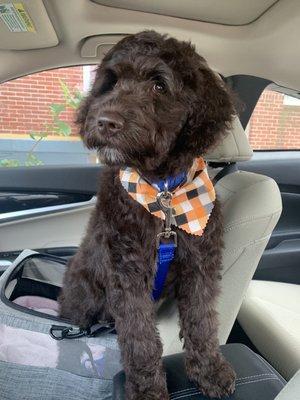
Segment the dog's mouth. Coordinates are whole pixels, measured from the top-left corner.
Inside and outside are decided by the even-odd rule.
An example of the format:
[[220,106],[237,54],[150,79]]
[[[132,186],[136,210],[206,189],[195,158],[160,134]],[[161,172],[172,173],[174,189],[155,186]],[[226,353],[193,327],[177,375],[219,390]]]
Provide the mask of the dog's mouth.
[[99,156],[101,162],[108,165],[119,165],[124,163],[125,162],[125,158],[123,154],[116,148],[108,144],[106,144],[98,148],[98,152]]

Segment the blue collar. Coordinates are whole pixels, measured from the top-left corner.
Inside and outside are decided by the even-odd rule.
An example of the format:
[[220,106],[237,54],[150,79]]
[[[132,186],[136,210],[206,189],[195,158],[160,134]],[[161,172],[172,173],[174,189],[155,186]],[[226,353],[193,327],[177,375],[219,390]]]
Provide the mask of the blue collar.
[[165,189],[165,185],[166,185],[169,191],[173,191],[175,189],[183,183],[184,183],[187,177],[187,176],[186,172],[183,172],[174,177],[172,176],[168,177],[164,180],[153,181],[152,184],[156,185],[159,189],[160,191],[164,191]]

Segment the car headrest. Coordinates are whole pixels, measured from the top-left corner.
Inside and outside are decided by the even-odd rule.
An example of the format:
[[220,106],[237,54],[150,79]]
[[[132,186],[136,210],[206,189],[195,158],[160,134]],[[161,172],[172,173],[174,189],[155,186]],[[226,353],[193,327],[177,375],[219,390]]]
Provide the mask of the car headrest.
[[238,118],[235,119],[232,125],[232,128],[224,138],[217,146],[207,153],[204,157],[207,161],[212,162],[216,162],[220,163],[225,162],[233,162],[246,161],[252,158],[253,152],[249,144],[248,139],[242,126]]

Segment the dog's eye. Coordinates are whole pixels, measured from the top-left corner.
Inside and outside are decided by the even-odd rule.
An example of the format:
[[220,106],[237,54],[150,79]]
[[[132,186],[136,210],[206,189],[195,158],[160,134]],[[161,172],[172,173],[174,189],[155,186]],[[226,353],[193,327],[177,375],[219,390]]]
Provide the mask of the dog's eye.
[[117,82],[117,77],[113,70],[107,70],[102,84],[100,89],[100,93],[101,95],[106,93],[112,90],[116,84]]
[[153,88],[152,88],[155,93],[162,93],[164,92],[166,88],[163,82],[155,82],[153,86]]

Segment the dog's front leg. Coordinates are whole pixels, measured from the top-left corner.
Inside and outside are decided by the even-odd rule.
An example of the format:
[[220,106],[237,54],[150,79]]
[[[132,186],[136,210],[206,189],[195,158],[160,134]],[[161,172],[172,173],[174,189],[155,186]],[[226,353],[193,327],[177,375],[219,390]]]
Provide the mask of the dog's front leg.
[[154,308],[150,293],[145,284],[146,279],[142,276],[128,279],[125,275],[121,274],[113,278],[113,284],[109,285],[107,291],[110,309],[115,321],[122,358],[123,365],[126,376],[126,400],[168,400],[168,395],[166,385],[165,374],[163,370],[161,358],[162,354],[162,346],[158,332],[155,325],[155,317]]
[[215,309],[217,295],[219,294],[219,278],[221,265],[222,235],[222,223],[217,204],[202,238],[182,238],[179,243],[178,248],[180,255],[178,266],[178,281],[177,294],[181,328],[181,336],[184,340],[186,368],[189,378],[194,381],[201,391],[209,397],[218,398],[229,395],[235,390],[235,373],[231,366],[224,358],[219,349],[217,313]]
[[214,308],[214,299],[216,291],[216,287],[215,282],[208,280],[206,283],[205,277],[200,274],[192,271],[193,267],[192,264],[190,272],[180,284],[178,292],[178,301],[181,323],[181,335],[184,339],[184,345],[186,353],[186,368],[188,377],[195,383],[204,394],[210,397],[217,398],[230,395],[234,390],[235,374],[232,368],[224,358],[219,349],[219,344],[217,336],[218,327],[217,320],[217,314]]
[[206,284],[202,276],[191,273],[190,277],[186,277],[185,281],[181,282],[178,297],[178,301],[181,323],[181,335],[184,339],[186,369],[188,377],[195,383],[204,394],[210,397],[219,398],[229,395],[234,392],[235,374],[232,368],[220,353],[217,335],[217,315],[213,307],[212,301],[215,288]]

